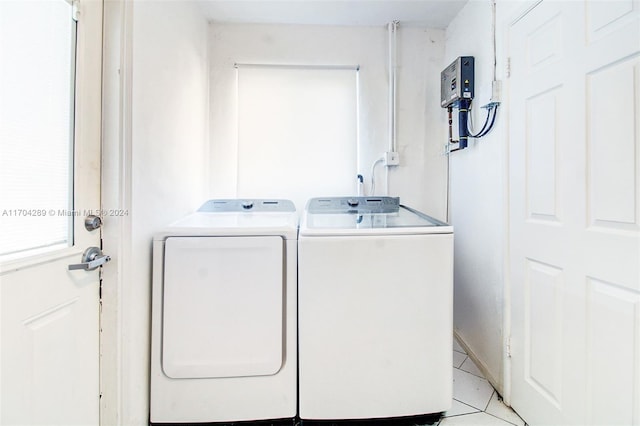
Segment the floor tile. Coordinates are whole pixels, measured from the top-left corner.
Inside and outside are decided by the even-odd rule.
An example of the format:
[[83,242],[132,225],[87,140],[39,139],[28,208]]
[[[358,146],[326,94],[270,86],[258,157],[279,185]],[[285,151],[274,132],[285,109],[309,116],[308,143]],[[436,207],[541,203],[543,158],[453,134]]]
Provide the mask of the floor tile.
[[483,412],[478,413],[444,418],[439,424],[441,426],[474,425],[475,426],[512,426],[510,423]]
[[486,408],[493,394],[494,390],[487,380],[476,376],[467,372],[453,368],[453,395],[454,399],[471,406],[483,410]]
[[509,407],[506,406],[498,395],[495,391],[486,410],[487,413],[495,416],[505,420],[515,425],[520,426],[524,426],[525,422]]
[[453,342],[453,350],[461,353],[466,354],[466,352],[454,337]]
[[454,399],[452,402],[452,406],[451,409],[444,413],[444,417],[448,417],[461,415],[475,413],[481,411],[476,408],[463,403]]
[[473,361],[468,356],[466,352],[454,337],[453,342],[453,399],[451,409],[444,413],[443,417],[438,426],[470,425],[477,426],[528,426],[524,420],[513,410],[505,405],[497,393],[485,378],[483,373]]
[[476,365],[471,358],[467,357],[467,358],[459,368],[467,372],[482,378],[485,378],[483,373]]
[[453,367],[458,368],[464,363],[467,358],[467,355],[461,353],[454,350],[453,353]]

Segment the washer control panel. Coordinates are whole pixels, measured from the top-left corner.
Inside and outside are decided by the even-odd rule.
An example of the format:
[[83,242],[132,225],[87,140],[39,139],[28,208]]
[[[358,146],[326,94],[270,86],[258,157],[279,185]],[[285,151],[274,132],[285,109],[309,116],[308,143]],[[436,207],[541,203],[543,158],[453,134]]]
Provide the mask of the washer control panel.
[[198,212],[295,212],[295,206],[292,201],[280,199],[214,199],[206,202],[198,209]]
[[400,206],[400,201],[399,197],[388,197],[337,197],[315,198],[310,199],[307,205],[307,209],[309,213],[317,214],[326,213],[353,213],[357,214],[372,213],[394,213],[398,211]]

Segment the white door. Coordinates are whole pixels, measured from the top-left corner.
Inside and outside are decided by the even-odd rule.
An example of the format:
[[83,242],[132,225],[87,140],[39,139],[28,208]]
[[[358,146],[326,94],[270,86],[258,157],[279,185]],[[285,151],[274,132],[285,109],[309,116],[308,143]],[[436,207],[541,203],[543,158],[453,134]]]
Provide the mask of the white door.
[[0,425],[23,425],[95,425],[99,423],[99,320],[100,305],[99,268],[92,271],[68,270],[68,265],[79,263],[85,247],[100,246],[100,230],[87,231],[84,224],[86,214],[100,209],[100,145],[102,1],[84,0],[74,6],[66,0],[16,1],[0,1],[0,383]]
[[623,425],[640,424],[640,143],[640,3],[636,1],[552,1],[544,0],[509,27],[510,82],[510,258],[512,294],[512,405],[530,425]]

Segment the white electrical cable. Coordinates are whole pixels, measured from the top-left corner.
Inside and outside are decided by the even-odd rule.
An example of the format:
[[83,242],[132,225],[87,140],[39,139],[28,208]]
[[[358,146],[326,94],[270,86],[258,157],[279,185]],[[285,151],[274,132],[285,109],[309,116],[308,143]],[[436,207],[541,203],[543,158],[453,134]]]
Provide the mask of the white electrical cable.
[[375,168],[377,164],[384,161],[384,157],[382,157],[378,159],[372,164],[371,171],[371,178],[370,191],[369,195],[374,197],[375,193]]

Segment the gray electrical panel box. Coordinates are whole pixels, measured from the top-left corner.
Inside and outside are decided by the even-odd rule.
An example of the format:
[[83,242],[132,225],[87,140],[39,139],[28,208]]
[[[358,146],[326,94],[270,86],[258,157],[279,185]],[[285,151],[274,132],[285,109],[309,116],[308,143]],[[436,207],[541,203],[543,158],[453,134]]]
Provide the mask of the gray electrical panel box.
[[462,56],[457,59],[441,72],[441,107],[446,108],[452,105],[456,107],[460,99],[473,99],[474,93],[474,56]]

